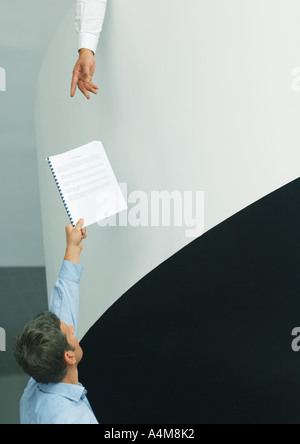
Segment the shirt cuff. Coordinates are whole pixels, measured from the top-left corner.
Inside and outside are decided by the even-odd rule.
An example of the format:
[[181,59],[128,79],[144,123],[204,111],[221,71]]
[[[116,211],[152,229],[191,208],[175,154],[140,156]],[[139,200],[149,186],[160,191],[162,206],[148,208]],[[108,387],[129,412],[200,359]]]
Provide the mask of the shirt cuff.
[[81,279],[82,274],[84,269],[81,265],[76,264],[72,262],[66,261],[64,259],[61,269],[59,278],[66,280],[79,284]]
[[80,33],[79,36],[79,43],[78,41],[79,50],[82,49],[89,49],[95,54],[97,49],[99,38],[99,34],[85,33]]

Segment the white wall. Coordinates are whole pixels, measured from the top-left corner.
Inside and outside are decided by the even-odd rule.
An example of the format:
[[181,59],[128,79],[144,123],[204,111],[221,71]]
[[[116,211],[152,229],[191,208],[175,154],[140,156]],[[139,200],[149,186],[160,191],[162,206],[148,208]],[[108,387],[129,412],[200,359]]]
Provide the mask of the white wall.
[[[36,98],[36,127],[38,143],[38,158],[45,250],[49,292],[57,277],[64,252],[64,227],[68,221],[44,158],[95,140],[102,140],[119,181],[128,183],[129,190],[182,190],[204,190],[206,199],[205,225],[206,231],[253,202],[299,176],[299,112],[300,96],[291,90],[291,70],[300,63],[300,3],[295,0],[226,0],[109,0],[106,21],[97,57],[96,83],[101,87],[99,96],[88,102],[78,94],[74,101],[69,98],[71,72],[75,61],[77,40],[73,25],[74,15],[73,9],[65,17],[50,46],[40,72]],[[81,287],[80,337],[122,294],[147,273],[190,241],[184,237],[185,228],[101,228],[96,225],[89,229],[82,261],[85,271]]]

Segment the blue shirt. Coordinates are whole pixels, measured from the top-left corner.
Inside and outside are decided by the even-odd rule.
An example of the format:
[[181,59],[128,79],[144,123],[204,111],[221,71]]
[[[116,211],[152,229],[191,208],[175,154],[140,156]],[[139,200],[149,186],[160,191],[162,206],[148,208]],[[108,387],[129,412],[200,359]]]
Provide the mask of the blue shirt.
[[[21,424],[98,424],[90,405],[86,396],[87,392],[81,384],[77,385],[67,384],[62,383],[56,384],[40,384],[31,378],[25,390],[20,403],[20,414]],[[79,307],[79,284],[83,270],[82,266],[64,260],[58,280],[51,294],[50,309],[58,318],[67,324],[75,327],[75,336],[77,331]]]

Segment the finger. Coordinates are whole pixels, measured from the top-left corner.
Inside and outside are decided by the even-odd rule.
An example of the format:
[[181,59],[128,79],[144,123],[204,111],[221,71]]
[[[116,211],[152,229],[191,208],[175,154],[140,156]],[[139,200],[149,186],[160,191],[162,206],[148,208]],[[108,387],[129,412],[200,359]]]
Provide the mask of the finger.
[[80,230],[82,230],[84,223],[84,219],[81,218],[77,223],[75,229]]
[[85,85],[84,82],[80,81],[79,80],[78,87],[82,93],[86,96],[87,99],[90,99],[90,96],[87,90],[84,85]]
[[91,73],[90,66],[88,65],[83,65],[82,68],[82,73],[81,78],[84,82],[88,84],[89,83],[92,81],[92,77],[93,77]]
[[85,85],[86,90],[91,92],[95,94],[98,94],[98,90],[94,88],[90,85],[86,86]]
[[90,86],[93,88],[98,90],[99,88],[99,87],[95,85],[91,82],[90,81]]
[[90,95],[86,89],[82,87],[79,87],[79,88],[82,93],[88,100],[90,99]]
[[93,88],[98,90],[100,88],[92,82],[92,79],[89,83],[89,87],[90,86]]
[[73,228],[73,227],[72,223],[70,223],[66,226],[65,230],[66,228],[66,232],[68,232],[72,230]]
[[74,73],[73,74],[71,86],[71,97],[74,97],[79,80],[79,74],[76,72]]

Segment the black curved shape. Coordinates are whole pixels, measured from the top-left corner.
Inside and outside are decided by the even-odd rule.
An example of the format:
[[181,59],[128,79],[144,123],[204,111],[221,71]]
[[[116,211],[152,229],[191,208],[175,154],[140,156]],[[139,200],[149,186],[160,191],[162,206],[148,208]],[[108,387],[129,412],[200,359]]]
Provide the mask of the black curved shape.
[[298,423],[300,419],[300,354],[292,352],[292,330],[300,325],[300,182],[298,179],[247,208],[198,239],[157,268],[138,283],[107,311],[81,341],[85,357],[79,369],[80,379],[87,389],[90,402],[100,422],[108,424],[201,424]]

